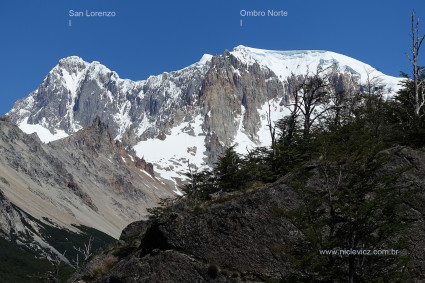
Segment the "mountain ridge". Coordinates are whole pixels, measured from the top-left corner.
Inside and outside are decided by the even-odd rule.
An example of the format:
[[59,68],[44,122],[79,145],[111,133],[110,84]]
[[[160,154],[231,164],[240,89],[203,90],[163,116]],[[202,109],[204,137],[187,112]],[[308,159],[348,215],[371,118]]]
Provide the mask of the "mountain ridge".
[[113,138],[122,141],[125,148],[133,148],[140,159],[144,157],[153,164],[162,181],[176,187],[185,179],[188,163],[198,169],[213,165],[225,148],[234,144],[239,152],[245,152],[247,148],[269,145],[271,141],[267,122],[268,114],[273,122],[288,114],[287,103],[289,80],[290,75],[303,75],[316,72],[317,67],[324,70],[334,67],[342,74],[364,84],[374,77],[374,82],[382,87],[383,95],[389,97],[397,91],[400,79],[385,75],[368,65],[350,57],[329,51],[277,51],[238,46],[233,51],[213,56],[206,54],[198,62],[180,70],[149,77],[145,80],[134,81],[119,78],[118,74],[96,61],[89,63],[75,56],[62,59],[45,78],[39,88],[23,99],[17,101],[9,113],[11,120],[27,133],[37,132],[45,143],[73,134],[82,127],[90,124],[96,116],[109,125]]

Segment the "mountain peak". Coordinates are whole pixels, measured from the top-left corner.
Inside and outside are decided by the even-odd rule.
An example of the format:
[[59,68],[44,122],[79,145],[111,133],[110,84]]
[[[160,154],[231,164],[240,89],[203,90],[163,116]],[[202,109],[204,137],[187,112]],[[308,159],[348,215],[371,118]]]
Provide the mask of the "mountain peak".
[[203,64],[204,64],[211,60],[213,56],[209,54],[204,54],[198,63]]
[[109,129],[109,125],[103,122],[102,123],[100,116],[97,115],[94,119],[92,124],[91,126],[97,133],[101,134],[105,132],[107,132],[108,136],[111,136]]
[[77,132],[76,135],[79,139],[83,139],[85,145],[93,146],[95,148],[101,148],[102,146],[107,147],[114,144],[114,140],[110,131],[108,124],[102,122],[100,117],[96,116],[90,126],[87,126]]
[[74,56],[70,56],[60,59],[59,62],[63,61],[64,62],[83,62],[88,63],[81,58],[81,57],[73,55]]
[[273,71],[281,80],[293,74],[298,75],[303,74],[314,73],[318,66],[325,68],[334,65],[342,72],[348,72],[359,77],[361,83],[365,83],[368,77],[380,78],[384,80],[383,83],[387,85],[387,89],[388,93],[394,93],[398,88],[399,78],[388,76],[369,65],[353,58],[345,55],[330,51],[322,50],[289,50],[285,51],[260,49],[239,45],[230,53],[246,65],[251,65],[256,63]]
[[96,76],[99,72],[102,73],[106,72],[107,73],[112,71],[98,61],[93,61],[90,63],[77,56],[69,56],[59,60],[57,67],[60,69],[64,69],[68,71],[70,74],[80,72],[87,68],[89,68],[90,72],[93,73],[93,76]]
[[55,70],[65,69],[69,74],[73,73],[77,73],[85,69],[89,64],[81,58],[77,56],[70,56],[59,60],[58,64],[54,70],[57,69]]
[[298,54],[322,53],[330,52],[331,51],[321,50],[272,50],[256,48],[246,46],[242,45],[237,45],[239,46],[234,47],[233,52],[247,52],[254,53],[273,54],[277,54],[275,53],[287,55]]

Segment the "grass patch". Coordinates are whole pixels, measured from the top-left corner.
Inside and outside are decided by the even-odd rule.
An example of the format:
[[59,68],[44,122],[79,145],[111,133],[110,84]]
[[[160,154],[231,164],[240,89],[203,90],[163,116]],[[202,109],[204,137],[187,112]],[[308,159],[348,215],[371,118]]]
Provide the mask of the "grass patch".
[[117,263],[119,259],[116,257],[112,255],[107,255],[109,256],[104,257],[100,262],[95,265],[90,267],[90,271],[89,273],[82,276],[82,279],[89,282],[94,282],[101,278],[104,275],[110,271]]
[[115,249],[111,254],[121,259],[126,257],[136,250],[137,248],[138,247],[130,246],[122,246],[124,247],[119,247]]

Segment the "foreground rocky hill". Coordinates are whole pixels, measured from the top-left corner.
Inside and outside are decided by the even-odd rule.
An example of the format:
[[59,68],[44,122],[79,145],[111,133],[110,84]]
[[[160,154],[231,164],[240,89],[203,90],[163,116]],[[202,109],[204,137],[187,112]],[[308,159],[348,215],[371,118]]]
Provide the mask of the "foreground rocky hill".
[[[272,187],[260,189],[242,196],[235,195],[198,208],[196,212],[190,211],[171,211],[154,220],[136,222],[127,227],[123,232],[120,239],[126,245],[133,246],[135,250],[128,256],[119,261],[99,282],[201,282],[211,280],[224,281],[242,279],[259,280],[269,278],[280,278],[293,271],[290,264],[281,251],[283,246],[289,241],[300,237],[297,229],[288,221],[280,216],[280,211],[289,208],[294,208],[297,203],[297,198],[291,188],[283,184],[277,184]],[[85,280],[90,279],[90,273],[79,275]],[[103,264],[96,262],[91,268],[95,269]],[[115,255],[120,256],[119,252]]]
[[[296,268],[289,252],[297,242],[301,241],[305,236],[290,220],[288,213],[303,205],[303,197],[290,183],[294,175],[291,173],[275,183],[265,187],[253,187],[247,191],[231,193],[193,206],[184,201],[177,201],[160,215],[149,220],[132,223],[122,232],[118,246],[93,259],[91,263],[70,281],[75,282],[83,278],[87,282],[220,282],[260,281],[273,282],[281,280],[308,280],[308,273]],[[398,168],[410,168],[397,179],[397,184],[402,191],[410,191],[408,215],[414,220],[414,224],[404,234],[408,235],[408,246],[401,252],[411,260],[403,269],[414,281],[424,279],[425,269],[425,184],[423,180],[425,169],[425,155],[424,151],[398,147],[390,149],[381,154],[391,153],[392,157],[384,164],[377,174],[384,175]],[[309,164],[308,169],[311,174],[308,182],[320,186],[325,181],[316,174],[317,168],[316,164]]]

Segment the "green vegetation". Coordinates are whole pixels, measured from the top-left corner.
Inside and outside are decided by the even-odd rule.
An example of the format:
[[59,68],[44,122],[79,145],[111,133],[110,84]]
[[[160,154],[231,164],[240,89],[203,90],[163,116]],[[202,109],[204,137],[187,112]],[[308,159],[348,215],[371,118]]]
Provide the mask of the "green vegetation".
[[136,247],[131,245],[121,246],[117,247],[113,250],[112,255],[117,257],[120,259],[124,258],[134,252],[139,247]]
[[82,279],[88,282],[95,282],[99,279],[114,267],[118,260],[118,258],[117,258],[112,255],[108,255],[101,258],[103,259],[98,263],[89,267],[89,269],[90,269],[88,273],[82,276]]

